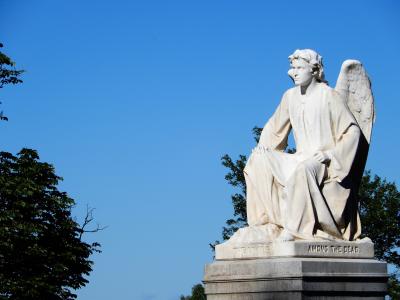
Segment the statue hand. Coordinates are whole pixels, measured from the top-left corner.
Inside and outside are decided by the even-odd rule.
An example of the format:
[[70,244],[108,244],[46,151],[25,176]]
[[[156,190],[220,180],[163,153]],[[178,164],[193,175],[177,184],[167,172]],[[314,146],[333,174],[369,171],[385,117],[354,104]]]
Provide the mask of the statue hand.
[[254,148],[253,148],[252,152],[256,154],[264,154],[267,150],[268,152],[268,148],[260,145],[258,145]]
[[322,163],[328,163],[331,159],[330,155],[326,152],[322,151],[319,151],[317,152],[312,156],[319,162]]

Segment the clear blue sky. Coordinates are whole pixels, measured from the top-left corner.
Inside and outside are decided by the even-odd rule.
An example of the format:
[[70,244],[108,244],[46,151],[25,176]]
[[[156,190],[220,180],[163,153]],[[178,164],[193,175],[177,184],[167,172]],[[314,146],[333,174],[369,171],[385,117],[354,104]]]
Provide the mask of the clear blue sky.
[[227,152],[232,155],[247,154],[254,145],[250,129],[256,125],[262,126],[275,109],[283,92],[292,85],[287,75],[288,64],[287,56],[298,48],[314,48],[324,57],[327,79],[334,85],[342,62],[351,57],[363,62],[372,79],[377,111],[377,118],[368,164],[371,171],[398,183],[400,165],[398,154],[400,148],[399,129],[400,100],[398,91],[400,84],[400,5],[394,1],[189,1],[77,1],[10,1],[0,0],[0,41],[5,45],[4,49],[26,72],[23,85],[1,89],[2,108],[11,121],[0,123],[1,150],[16,152],[23,147],[37,148],[43,160],[54,164],[58,174],[65,178],[61,188],[69,193],[78,203],[74,211],[80,220],[87,204],[96,208],[96,220],[109,229],[87,238],[97,240],[102,244],[103,254],[93,256],[95,263],[89,285],[78,292],[81,300],[137,299],[142,300],[172,300],[189,293],[191,286],[202,279],[204,264],[213,260],[208,244],[220,238],[223,222],[233,214],[229,195],[235,191],[224,181],[225,170],[220,163],[220,157]]

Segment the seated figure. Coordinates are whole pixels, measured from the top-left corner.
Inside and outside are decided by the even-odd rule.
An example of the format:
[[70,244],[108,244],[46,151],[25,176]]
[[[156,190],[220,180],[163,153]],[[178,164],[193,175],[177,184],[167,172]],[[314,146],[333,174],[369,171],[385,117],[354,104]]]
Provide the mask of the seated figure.
[[[325,80],[322,59],[318,53],[309,49],[295,51],[289,58],[291,67],[288,73],[295,83],[294,87],[285,92],[278,107],[263,129],[258,144],[253,150],[244,170],[247,190],[247,215],[249,228],[263,228],[266,240],[290,241],[297,239],[312,239],[317,238],[354,240],[359,237],[361,230],[356,197],[358,186],[364,167],[371,132],[373,116],[373,102],[369,80],[359,61],[346,61],[343,65],[336,89],[330,88]],[[292,130],[295,142],[296,152],[292,154],[283,152],[287,148],[288,135]],[[354,98],[354,92],[368,90],[360,101],[348,101]],[[369,110],[365,108],[357,110],[356,102],[365,101],[366,97],[369,102]],[[357,76],[347,76],[354,71]],[[362,117],[353,112],[363,112]],[[361,147],[366,140],[367,147]],[[352,85],[359,88],[351,90]],[[360,157],[360,151],[365,152]]]

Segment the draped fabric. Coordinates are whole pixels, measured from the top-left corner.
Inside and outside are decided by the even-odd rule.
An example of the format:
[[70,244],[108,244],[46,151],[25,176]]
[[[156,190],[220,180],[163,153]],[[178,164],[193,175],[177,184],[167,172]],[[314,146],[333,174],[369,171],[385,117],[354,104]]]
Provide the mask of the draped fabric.
[[[297,238],[309,239],[320,236],[326,238],[352,240],[360,236],[360,223],[349,176],[360,138],[360,130],[352,114],[339,94],[323,83],[319,83],[309,95],[301,95],[299,87],[294,87],[285,93],[278,108],[263,129],[259,143],[250,156],[244,171],[247,188],[247,218],[250,226],[273,224],[278,228],[284,228]],[[296,154],[283,153],[287,145],[288,135],[292,129],[296,145]],[[319,151],[325,152],[330,158],[329,163],[320,163],[312,156]]]

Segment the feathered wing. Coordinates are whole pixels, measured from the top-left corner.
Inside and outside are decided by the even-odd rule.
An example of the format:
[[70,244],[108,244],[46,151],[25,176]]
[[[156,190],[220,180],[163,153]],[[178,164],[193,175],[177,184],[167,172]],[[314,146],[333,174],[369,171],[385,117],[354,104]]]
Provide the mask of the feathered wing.
[[345,60],[342,65],[335,89],[338,92],[345,98],[348,106],[355,118],[362,132],[359,142],[357,152],[350,172],[348,175],[348,180],[352,187],[351,199],[356,200],[348,202],[349,208],[347,212],[349,216],[349,230],[350,235],[359,236],[361,232],[361,227],[359,214],[357,208],[357,196],[360,185],[367,160],[373,124],[375,120],[374,100],[371,88],[371,83],[367,74],[361,62],[354,60]]
[[347,60],[343,62],[338,78],[335,89],[338,92],[345,98],[350,109],[358,123],[363,134],[368,144],[370,143],[373,124],[375,120],[374,100],[371,88],[371,83],[367,74],[361,62],[354,60]]

